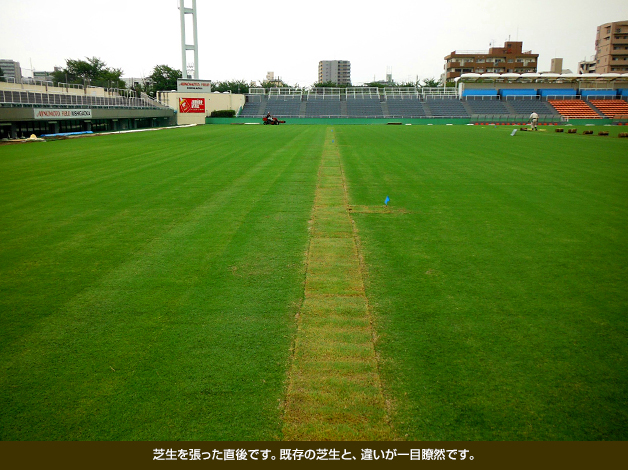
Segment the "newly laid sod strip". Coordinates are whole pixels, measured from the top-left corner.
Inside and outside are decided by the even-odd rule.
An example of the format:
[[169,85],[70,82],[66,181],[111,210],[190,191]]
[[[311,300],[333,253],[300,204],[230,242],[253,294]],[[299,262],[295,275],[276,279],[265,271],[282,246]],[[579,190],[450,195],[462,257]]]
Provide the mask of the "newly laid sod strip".
[[347,208],[347,198],[341,165],[333,130],[329,128],[320,168],[312,217],[311,238],[308,254],[304,302],[299,315],[297,336],[286,404],[284,440],[388,440],[393,439],[379,377],[373,341],[373,336],[357,247],[357,239]]

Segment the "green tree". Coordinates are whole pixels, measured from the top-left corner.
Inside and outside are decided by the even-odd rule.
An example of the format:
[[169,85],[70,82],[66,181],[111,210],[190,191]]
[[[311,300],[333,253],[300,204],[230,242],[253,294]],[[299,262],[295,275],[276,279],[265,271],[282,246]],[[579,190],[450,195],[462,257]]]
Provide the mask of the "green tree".
[[340,85],[330,81],[327,82],[315,83],[314,83],[313,87],[320,87],[339,88],[346,88],[350,85]]
[[421,87],[430,87],[434,88],[442,86],[442,82],[439,78],[438,80],[433,77],[429,78],[423,79],[423,84],[422,82]]
[[66,67],[61,70],[52,73],[53,81],[56,83],[64,82],[76,84],[87,84],[112,88],[125,88],[125,83],[121,79],[123,72],[121,69],[108,67],[106,63],[96,56],[85,60],[80,60],[66,59]]
[[152,73],[146,78],[145,88],[148,94],[155,96],[158,91],[165,91],[176,90],[177,86],[177,79],[183,78],[181,70],[172,68],[166,65],[156,65],[153,69]]
[[212,83],[212,91],[225,92],[229,91],[234,94],[245,94],[249,92],[249,88],[254,85],[243,80],[232,80],[228,81],[216,82]]

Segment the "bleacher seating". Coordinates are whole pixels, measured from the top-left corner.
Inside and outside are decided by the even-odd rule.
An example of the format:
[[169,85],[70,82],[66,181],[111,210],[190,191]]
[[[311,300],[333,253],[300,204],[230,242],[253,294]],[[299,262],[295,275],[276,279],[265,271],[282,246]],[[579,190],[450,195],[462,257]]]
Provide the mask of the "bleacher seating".
[[127,108],[142,109],[149,108],[159,108],[164,107],[152,99],[121,96],[101,97],[82,95],[59,93],[48,93],[25,91],[0,90],[0,103],[5,106],[25,106],[30,107],[39,106],[46,107],[51,106],[84,107]]
[[324,98],[313,96],[307,99],[305,115],[307,117],[341,117],[341,106],[339,97]]
[[378,117],[383,117],[383,113],[379,98],[361,97],[347,97],[347,116],[351,118]]
[[467,103],[471,109],[474,114],[494,114],[505,115],[510,114],[509,110],[505,106],[500,100],[494,99],[487,100],[481,99],[469,99]]
[[556,116],[560,115],[556,109],[545,101],[542,101],[538,99],[512,99],[508,100],[508,104],[515,110],[516,114],[529,115],[535,112],[540,116],[548,115],[549,116]]
[[389,113],[389,117],[404,118],[425,117],[426,113],[420,100],[416,97],[389,97],[387,100],[387,104]]
[[599,114],[585,102],[577,99],[571,100],[547,100],[562,116],[569,118],[584,119],[598,119],[602,117]]
[[259,117],[264,113],[259,111],[261,102],[246,102],[241,112],[240,111],[240,116],[245,117]]
[[620,99],[598,100],[590,99],[589,102],[591,104],[606,116],[611,118],[622,117],[628,117],[628,103],[625,101]]
[[527,88],[523,83],[521,88],[466,89],[461,97],[451,94],[435,93],[418,90],[412,93],[404,89],[402,93],[396,90],[361,89],[357,87],[346,91],[333,89],[331,93],[323,93],[319,90],[309,91],[307,95],[250,94],[239,116],[245,117],[259,117],[269,112],[276,117],[339,118],[470,118],[479,122],[524,122],[533,112],[542,117],[544,123],[557,123],[566,118],[595,119],[619,116],[623,118],[628,114],[628,89],[611,90],[564,88]]
[[269,97],[268,101],[265,105],[266,108],[264,114],[270,112],[272,116],[281,117],[294,117],[299,116],[301,101],[301,95],[296,96],[285,96]]
[[433,116],[438,117],[469,117],[469,114],[461,102],[458,98],[426,98],[426,104],[431,111]]

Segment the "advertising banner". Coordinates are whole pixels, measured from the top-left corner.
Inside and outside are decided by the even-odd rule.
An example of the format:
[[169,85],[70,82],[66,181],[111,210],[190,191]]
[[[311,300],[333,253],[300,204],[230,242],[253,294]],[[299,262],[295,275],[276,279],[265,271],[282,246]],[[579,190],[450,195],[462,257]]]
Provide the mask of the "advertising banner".
[[179,113],[205,113],[205,98],[179,98]]
[[186,79],[177,79],[177,92],[202,93],[207,93],[211,92],[211,80]]
[[81,119],[92,119],[92,109],[68,109],[34,108],[34,118],[40,120]]

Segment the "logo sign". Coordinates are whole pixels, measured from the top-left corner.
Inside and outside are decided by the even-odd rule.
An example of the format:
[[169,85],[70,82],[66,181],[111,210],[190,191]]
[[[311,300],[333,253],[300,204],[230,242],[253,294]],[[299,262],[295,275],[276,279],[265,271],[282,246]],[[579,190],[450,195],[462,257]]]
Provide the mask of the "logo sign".
[[184,79],[177,79],[177,91],[180,92],[203,93],[203,92],[207,93],[211,92],[211,80]]
[[205,113],[205,98],[179,98],[179,113]]
[[38,120],[49,120],[53,119],[57,120],[62,119],[92,119],[92,109],[54,109],[48,108],[44,109],[40,108],[34,108],[34,118]]

